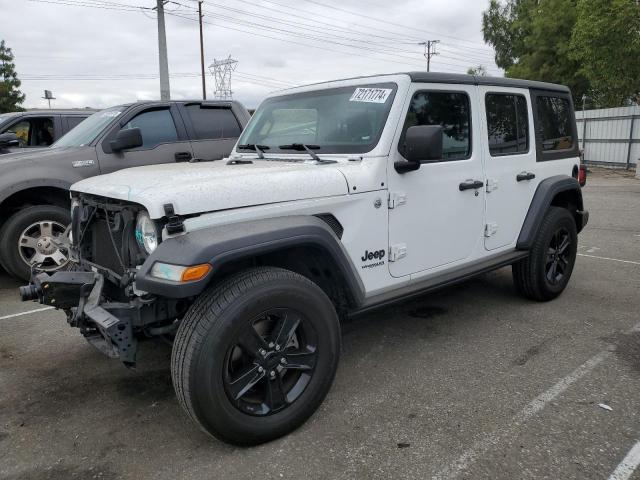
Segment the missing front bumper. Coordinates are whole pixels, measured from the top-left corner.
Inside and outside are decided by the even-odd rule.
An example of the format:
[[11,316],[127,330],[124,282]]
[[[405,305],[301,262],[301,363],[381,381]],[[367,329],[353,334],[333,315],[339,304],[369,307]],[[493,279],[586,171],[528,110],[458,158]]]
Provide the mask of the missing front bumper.
[[102,274],[94,272],[57,272],[52,275],[42,273],[34,277],[29,285],[19,288],[23,301],[36,300],[43,304],[66,310],[70,325],[79,327],[88,341],[103,353],[112,358],[118,358],[127,366],[135,366],[137,347],[137,340],[133,333],[133,318],[139,316],[140,306],[131,302],[102,302],[102,295],[105,280]]

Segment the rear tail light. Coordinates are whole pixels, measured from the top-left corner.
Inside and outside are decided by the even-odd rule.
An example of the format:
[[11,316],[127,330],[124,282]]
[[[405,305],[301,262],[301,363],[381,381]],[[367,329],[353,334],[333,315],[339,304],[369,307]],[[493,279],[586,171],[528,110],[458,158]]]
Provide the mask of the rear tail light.
[[587,169],[586,165],[582,164],[579,166],[578,179],[579,184],[581,187],[585,186],[587,178]]

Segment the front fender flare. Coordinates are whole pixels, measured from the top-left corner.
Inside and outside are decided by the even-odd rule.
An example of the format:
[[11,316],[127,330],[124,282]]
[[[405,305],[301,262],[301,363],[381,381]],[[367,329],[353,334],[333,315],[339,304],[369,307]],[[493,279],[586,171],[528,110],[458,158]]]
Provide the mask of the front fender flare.
[[[199,295],[226,263],[298,246],[314,246],[319,248],[334,260],[347,284],[352,299],[359,305],[364,297],[364,286],[342,244],[333,231],[324,221],[314,216],[288,216],[231,224],[198,230],[164,240],[143,264],[136,276],[136,288],[156,295],[173,298],[184,298]],[[167,281],[155,278],[150,275],[151,267],[157,262],[186,266],[208,263],[213,267],[206,277],[198,281],[183,283]]]

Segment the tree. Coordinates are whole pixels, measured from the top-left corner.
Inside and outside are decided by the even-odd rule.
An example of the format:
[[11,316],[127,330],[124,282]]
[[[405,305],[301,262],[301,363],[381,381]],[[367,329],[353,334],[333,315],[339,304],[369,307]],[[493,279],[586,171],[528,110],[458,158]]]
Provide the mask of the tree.
[[577,9],[577,17],[570,44],[570,56],[581,64],[581,72],[589,81],[591,89],[588,94],[595,103],[604,107],[622,105],[632,100],[640,104],[640,7],[635,0],[578,0]]
[[479,65],[475,67],[471,67],[467,69],[467,74],[469,75],[482,76],[487,76],[487,71],[485,66],[483,65]]
[[580,61],[569,55],[572,35],[576,19],[576,0],[508,0],[503,4],[496,0],[491,0],[488,10],[483,13],[482,28],[485,41],[493,46],[496,52],[496,64],[505,70],[506,76],[564,84],[570,87],[575,98],[580,98],[589,89],[589,83],[581,69]]
[[11,49],[6,46],[4,39],[0,43],[0,113],[24,110],[21,106],[25,99],[25,95],[19,90],[21,83],[15,71],[15,65],[13,62],[14,57]]

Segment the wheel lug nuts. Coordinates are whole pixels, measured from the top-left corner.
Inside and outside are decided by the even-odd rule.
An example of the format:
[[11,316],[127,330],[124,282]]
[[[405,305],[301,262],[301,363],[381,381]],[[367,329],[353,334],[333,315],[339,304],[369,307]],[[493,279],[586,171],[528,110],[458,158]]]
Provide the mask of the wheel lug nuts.
[[264,349],[260,349],[259,352],[262,356],[265,356],[266,355],[266,351]]
[[283,358],[285,357],[281,358],[280,363],[282,364],[286,364],[287,362],[285,358]]
[[270,373],[270,377],[273,378],[275,378],[276,374],[276,372],[275,371],[271,371]]
[[276,351],[280,351],[281,348],[280,345],[276,345],[275,348]]
[[258,370],[259,373],[261,373],[265,370],[264,369],[262,366],[259,366],[257,370]]
[[269,349],[270,348],[273,348],[274,347],[274,343],[272,342],[268,344]]

